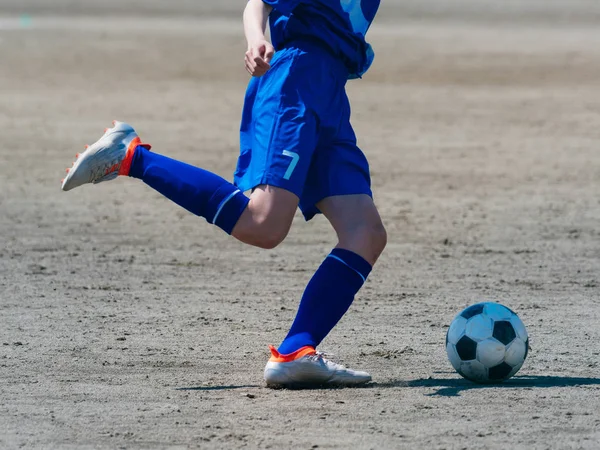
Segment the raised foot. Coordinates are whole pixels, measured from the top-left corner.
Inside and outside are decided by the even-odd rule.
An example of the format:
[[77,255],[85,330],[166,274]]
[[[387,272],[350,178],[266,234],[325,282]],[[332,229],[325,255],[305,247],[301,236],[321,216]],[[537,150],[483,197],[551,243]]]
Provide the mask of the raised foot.
[[[113,127],[106,129],[104,133],[94,144],[85,147],[85,151],[77,155],[72,167],[66,170],[68,175],[62,180],[62,190],[67,191],[87,183],[97,183],[114,179],[120,174],[124,174],[122,170],[127,156],[132,156],[137,145],[142,145],[136,132],[131,126],[123,122],[113,121]],[[150,146],[145,145],[148,149]]]

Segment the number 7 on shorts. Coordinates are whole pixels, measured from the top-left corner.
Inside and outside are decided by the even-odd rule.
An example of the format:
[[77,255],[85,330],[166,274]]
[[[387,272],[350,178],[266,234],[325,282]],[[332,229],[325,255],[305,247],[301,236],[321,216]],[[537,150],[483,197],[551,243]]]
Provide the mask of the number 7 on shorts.
[[286,180],[289,180],[300,158],[298,153],[292,152],[287,150],[283,150],[283,155],[286,156],[290,157],[292,159],[288,168],[285,173],[283,178]]

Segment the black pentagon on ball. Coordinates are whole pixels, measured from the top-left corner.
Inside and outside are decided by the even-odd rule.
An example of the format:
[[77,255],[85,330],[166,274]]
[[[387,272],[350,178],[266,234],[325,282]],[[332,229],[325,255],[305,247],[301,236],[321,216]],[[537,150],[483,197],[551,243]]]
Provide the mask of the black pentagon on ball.
[[525,353],[523,359],[524,360],[526,359],[530,348],[529,345],[529,338],[528,338],[525,343]]
[[474,360],[476,357],[476,353],[477,343],[467,336],[463,336],[456,344],[456,349],[459,356],[461,360],[465,361]]
[[502,380],[508,376],[513,369],[510,365],[505,362],[489,369],[488,374],[490,380],[494,381],[498,381]]
[[484,308],[484,304],[480,303],[471,306],[462,311],[460,315],[466,319],[468,320],[469,319],[474,316],[482,313]]
[[509,344],[516,338],[516,333],[512,325],[509,321],[498,321],[494,323],[493,337],[505,345]]

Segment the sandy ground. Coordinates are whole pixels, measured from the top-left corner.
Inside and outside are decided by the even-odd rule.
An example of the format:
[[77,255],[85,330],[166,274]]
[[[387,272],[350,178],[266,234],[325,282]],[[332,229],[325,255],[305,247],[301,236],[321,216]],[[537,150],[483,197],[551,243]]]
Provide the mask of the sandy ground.
[[[242,65],[244,46],[239,19],[230,18],[241,2],[143,1],[11,1],[0,1],[0,448],[524,448],[597,448],[600,444],[600,227],[600,8],[595,0],[502,2],[388,1],[370,37],[379,57],[365,80],[349,83],[359,141],[371,161],[376,197],[389,232],[390,245],[351,310],[322,346],[353,367],[370,369],[375,382],[361,390],[271,391],[261,385],[268,343],[279,343],[292,319],[303,287],[335,241],[323,217],[306,224],[298,216],[288,240],[275,251],[248,249],[132,179],[62,193],[58,182],[74,154],[96,139],[113,118],[130,121],[155,150],[214,170],[230,179],[237,155],[237,129],[246,78]],[[481,387],[459,379],[447,361],[443,344],[448,322],[465,305],[485,300],[501,302],[518,311],[529,329],[533,350],[519,375],[501,386]]]

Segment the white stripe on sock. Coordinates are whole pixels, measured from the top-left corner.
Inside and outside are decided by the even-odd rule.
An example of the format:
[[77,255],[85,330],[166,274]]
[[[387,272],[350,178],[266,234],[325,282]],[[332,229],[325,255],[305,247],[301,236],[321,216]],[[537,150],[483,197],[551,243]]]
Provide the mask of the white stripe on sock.
[[222,201],[211,223],[214,224],[216,223],[217,219],[226,203],[232,199],[236,194],[240,193],[239,189],[234,192],[230,194],[227,198]]

